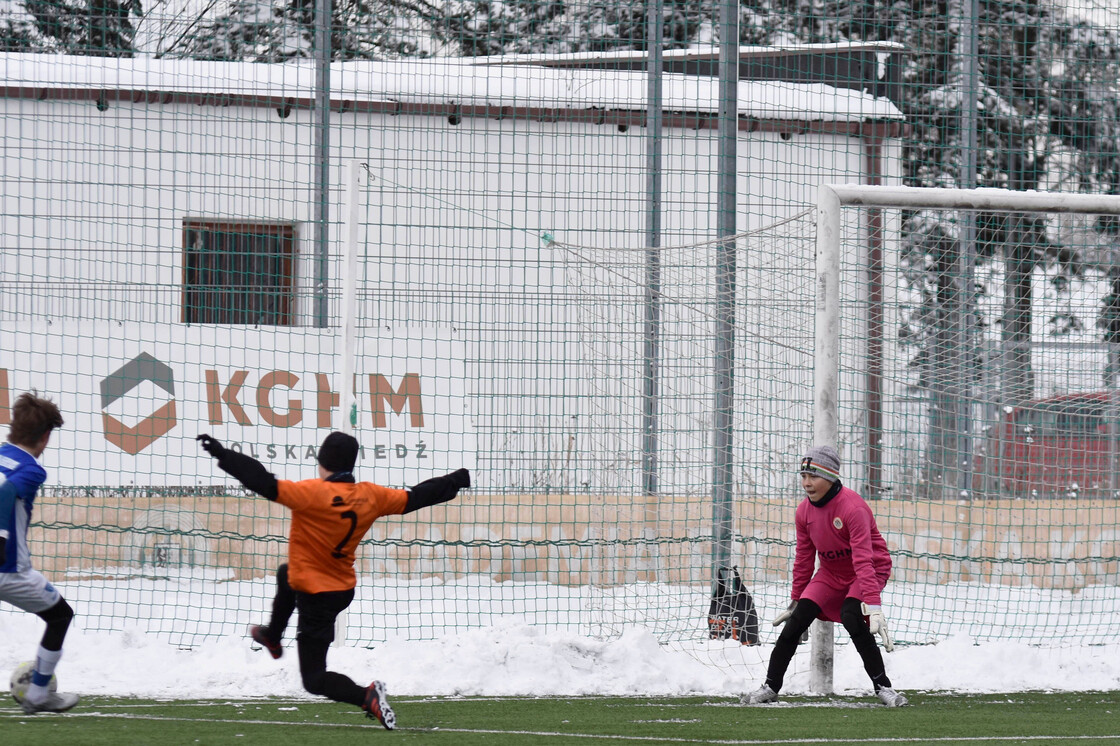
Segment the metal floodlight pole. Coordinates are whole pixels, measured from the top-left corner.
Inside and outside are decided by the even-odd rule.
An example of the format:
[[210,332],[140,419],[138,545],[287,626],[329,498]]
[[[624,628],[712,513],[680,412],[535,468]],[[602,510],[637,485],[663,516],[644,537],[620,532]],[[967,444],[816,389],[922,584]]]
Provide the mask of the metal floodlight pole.
[[[730,563],[733,528],[733,476],[734,346],[736,247],[733,240],[716,244],[716,287],[714,371],[714,429],[712,582],[714,587],[719,567]],[[719,18],[719,82],[717,198],[717,236],[729,239],[737,233],[737,194],[736,190],[737,160],[739,64],[738,53],[738,3],[733,0],[721,0]]]
[[[970,494],[972,485],[973,440],[972,435],[972,402],[976,398],[970,383],[976,362],[972,354],[975,332],[972,313],[976,298],[974,275],[977,233],[975,212],[965,211],[958,216],[960,235],[958,255],[956,259],[959,292],[953,299],[950,320],[956,322],[956,328],[948,330],[949,347],[946,356],[953,379],[949,383],[952,394],[946,397],[955,416],[956,430],[949,442],[953,443],[953,469],[950,473],[956,476],[955,488],[959,497]],[[978,150],[979,43],[978,37],[979,0],[961,0],[962,107],[960,112],[961,142],[960,188],[973,189],[977,186]]]
[[648,540],[655,538],[659,509],[656,497],[659,490],[659,367],[661,336],[661,260],[659,248],[661,244],[663,111],[663,35],[662,28],[663,0],[651,0],[647,28],[649,53],[647,61],[647,231],[646,244],[649,248],[646,259],[645,307],[643,355],[642,474],[642,489],[646,501],[643,532]]
[[643,434],[643,490],[648,497],[658,492],[658,360],[660,352],[660,293],[661,277],[659,248],[661,244],[663,111],[663,46],[661,22],[663,0],[652,0],[648,25],[649,54],[647,63],[648,91],[647,114],[647,217],[646,244],[651,250],[647,252],[644,349]]
[[313,126],[313,217],[316,258],[315,281],[315,326],[326,329],[329,325],[329,246],[330,190],[329,176],[330,158],[329,128],[330,118],[331,0],[315,0],[315,57],[316,65],[315,114]]

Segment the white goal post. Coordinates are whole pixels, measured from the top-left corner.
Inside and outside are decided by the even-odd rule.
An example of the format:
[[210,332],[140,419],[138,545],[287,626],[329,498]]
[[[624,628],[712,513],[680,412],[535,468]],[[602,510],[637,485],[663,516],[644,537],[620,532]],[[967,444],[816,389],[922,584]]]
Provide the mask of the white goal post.
[[[338,430],[352,435],[356,424],[356,406],[355,373],[358,354],[358,285],[360,241],[359,235],[360,221],[359,194],[362,184],[363,163],[355,160],[346,163],[344,199],[342,214],[342,227],[339,286],[340,290],[340,332],[336,339],[336,353],[339,358],[341,376],[338,418]],[[345,645],[347,634],[347,611],[343,610],[336,618],[334,647]]]
[[[1073,213],[1093,215],[1120,215],[1120,196],[1021,191],[986,188],[960,189],[865,185],[830,184],[819,186],[817,201],[815,339],[814,343],[813,434],[815,443],[838,446],[839,431],[840,307],[840,276],[842,229],[841,212],[846,207],[913,209],[940,209],[965,211]],[[833,623],[818,623],[813,627],[810,669],[810,689],[817,693],[828,694],[833,692],[833,651],[835,642]]]

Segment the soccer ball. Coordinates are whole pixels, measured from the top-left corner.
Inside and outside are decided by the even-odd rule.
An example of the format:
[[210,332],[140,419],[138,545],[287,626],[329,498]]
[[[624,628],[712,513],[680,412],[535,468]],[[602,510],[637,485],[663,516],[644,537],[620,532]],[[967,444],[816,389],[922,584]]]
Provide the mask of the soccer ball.
[[[34,667],[34,663],[29,661],[19,664],[13,671],[10,678],[10,691],[11,695],[16,702],[22,702],[26,695],[28,688],[31,684]],[[52,692],[57,691],[57,680],[56,676],[52,675],[48,688]]]

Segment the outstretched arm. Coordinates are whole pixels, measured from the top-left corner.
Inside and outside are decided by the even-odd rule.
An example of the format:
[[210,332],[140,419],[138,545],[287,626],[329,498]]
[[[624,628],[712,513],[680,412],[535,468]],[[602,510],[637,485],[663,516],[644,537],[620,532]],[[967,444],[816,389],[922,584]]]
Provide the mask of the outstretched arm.
[[422,508],[445,502],[454,498],[461,489],[470,487],[470,477],[468,469],[459,469],[446,475],[429,479],[409,488],[407,502],[404,512],[406,514]]
[[226,449],[219,441],[204,433],[195,438],[200,441],[204,450],[217,459],[218,465],[221,469],[237,479],[246,488],[274,502],[278,496],[277,479],[259,461],[242,453]]

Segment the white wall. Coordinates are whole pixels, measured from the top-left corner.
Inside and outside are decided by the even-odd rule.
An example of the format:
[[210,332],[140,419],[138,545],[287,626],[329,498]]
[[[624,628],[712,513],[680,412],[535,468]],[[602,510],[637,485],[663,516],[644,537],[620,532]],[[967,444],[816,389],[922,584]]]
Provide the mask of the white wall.
[[[635,487],[640,401],[640,306],[627,329],[602,327],[622,316],[617,299],[591,300],[597,268],[582,268],[584,287],[577,288],[560,252],[541,238],[546,232],[563,243],[605,248],[638,247],[645,245],[645,128],[467,118],[455,126],[442,117],[341,113],[332,118],[331,278],[337,278],[343,172],[350,158],[368,163],[373,180],[364,192],[360,329],[409,326],[454,329],[466,346],[466,373],[483,466],[494,489]],[[112,102],[104,113],[90,103],[0,99],[8,146],[2,155],[0,248],[10,292],[0,295],[0,318],[179,323],[183,219],[294,221],[299,233],[299,324],[313,326],[312,113],[296,109],[284,120],[272,108]],[[737,396],[742,408],[742,488],[770,492],[788,487],[787,463],[807,445],[809,400],[790,402],[812,384],[801,345],[811,351],[812,319],[802,298],[811,298],[812,242],[779,236],[741,248]],[[665,292],[684,306],[665,343],[663,428],[680,432],[665,441],[666,490],[704,491],[709,475],[711,308],[698,305],[711,277],[711,250],[689,250]],[[864,155],[859,139],[839,136],[743,133],[738,143],[740,231],[763,226],[813,206],[820,182],[861,182]],[[675,129],[664,133],[663,247],[711,239],[716,229],[716,132]],[[898,144],[891,144],[887,177],[898,177]],[[338,294],[331,290],[332,328],[337,329]],[[791,313],[774,315],[784,302]]]

